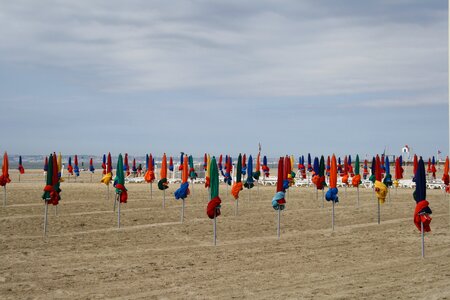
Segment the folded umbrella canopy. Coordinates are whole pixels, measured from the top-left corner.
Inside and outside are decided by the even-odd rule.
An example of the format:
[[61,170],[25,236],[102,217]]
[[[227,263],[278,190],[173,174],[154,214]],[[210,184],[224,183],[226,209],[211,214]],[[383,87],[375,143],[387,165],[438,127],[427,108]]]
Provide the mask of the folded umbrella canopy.
[[376,159],[377,158],[373,157],[371,167],[371,177],[370,175],[369,180],[373,183],[375,183],[376,179],[375,170],[376,172]]
[[123,158],[121,154],[119,154],[118,159],[116,170],[116,176],[114,179],[114,186],[116,189],[116,193],[118,196],[118,201],[121,203],[127,203],[127,190],[125,187],[124,171]]
[[302,154],[301,159],[299,163],[299,166],[298,166],[301,173],[302,179],[306,179],[306,169],[304,156]]
[[251,155],[250,155],[248,160],[247,169],[248,175],[246,181],[244,185],[246,188],[250,189],[254,187],[253,169],[253,160]]
[[330,173],[329,186],[330,186],[325,196],[326,201],[331,201],[334,203],[340,202],[339,201],[337,185],[337,167],[336,158],[334,154],[332,156],[331,162]]
[[380,168],[383,175],[385,172],[385,156],[383,153],[381,156],[381,159]]
[[190,154],[188,158],[189,164],[189,176],[191,180],[195,180],[197,177],[197,173],[195,171],[193,160],[192,154],[191,156]]
[[165,152],[162,159],[160,174],[160,179],[158,182],[158,188],[163,191],[168,188],[167,171],[167,158]]
[[342,173],[343,171],[340,157],[338,157],[337,164],[337,171],[340,176],[344,175]]
[[41,198],[49,204],[58,205],[60,199],[60,192],[61,192],[59,179],[58,176],[58,171],[56,154],[50,154],[48,161],[48,168],[46,180],[46,185],[44,188],[44,193]]
[[211,220],[215,218],[221,214],[220,210],[221,206],[221,200],[219,196],[219,176],[218,169],[215,157],[213,156],[211,160],[210,161],[210,186],[211,198],[209,202],[208,203],[206,211],[208,216]]
[[107,155],[103,154],[102,165],[102,170],[103,168],[102,174],[105,175],[107,174],[106,169],[106,162],[107,164],[106,160],[106,156]]
[[155,178],[154,170],[154,166],[152,154],[149,155],[151,156],[147,156],[147,160],[146,165],[147,163],[147,168],[146,172],[144,176],[144,180],[148,183],[150,183],[154,182]]
[[369,174],[368,169],[368,163],[367,159],[364,160],[363,171],[363,178],[366,179],[367,179],[367,175]]
[[207,161],[205,175],[205,188],[209,188],[210,186],[210,156],[208,153],[207,157]]
[[353,177],[352,178],[352,183],[353,187],[358,187],[361,183],[360,166],[359,155],[356,155],[355,166],[354,173],[355,173]]
[[349,155],[348,158],[348,170],[347,170],[350,176],[353,177],[354,175],[354,171],[352,166],[352,162],[351,155]]
[[267,158],[265,155],[263,158],[262,170],[264,174],[265,177],[269,177],[270,175],[270,168],[268,167]]
[[330,176],[331,161],[330,156],[327,156],[326,172],[326,175],[329,176]]
[[261,174],[260,169],[261,169],[260,162],[260,153],[259,151],[257,157],[256,161],[256,165],[255,172],[253,172],[253,178],[258,181],[260,177]]
[[207,154],[205,152],[204,157],[204,161],[203,166],[205,172],[207,170],[207,166],[208,162]]
[[323,154],[320,159],[318,170],[318,174],[313,178],[313,181],[315,177],[315,183],[317,190],[323,190],[326,185],[325,174],[325,162]]
[[375,190],[379,203],[379,204],[383,204],[385,201],[388,191],[387,187],[382,181],[381,161],[379,156],[377,154],[375,164],[375,180],[374,187],[375,185]]
[[19,156],[19,162],[18,169],[20,174],[24,174],[25,172],[22,162],[22,156]]
[[186,154],[183,159],[183,165],[181,177],[182,181],[179,189],[176,190],[174,194],[176,200],[183,199],[183,200],[189,195],[188,170],[189,172],[188,161],[188,157]]
[[308,154],[308,158],[307,156],[308,162],[307,160],[308,165],[307,166],[307,170],[308,172],[312,172],[313,170],[311,156],[309,152]]
[[90,158],[89,172],[90,171],[92,173],[94,173],[95,169],[93,163],[93,158]]
[[385,158],[385,176],[383,182],[387,187],[388,187],[392,186],[393,182],[392,181],[392,176],[390,172],[390,163],[389,158],[387,155]]
[[[173,172],[174,170],[173,159],[171,155],[169,158],[169,168],[168,166],[169,171]],[[179,167],[181,171],[182,165],[182,158],[181,156],[180,162],[180,166]]]
[[101,182],[108,186],[109,186],[109,184],[112,180],[113,175],[112,170],[112,164],[111,155],[109,152],[108,155],[106,167],[106,174],[102,177]]
[[342,183],[346,185],[346,186],[350,183],[348,182],[349,176],[349,168],[348,159],[346,155],[344,158],[344,166],[341,173],[342,179]]
[[283,187],[286,191],[290,186],[290,182],[289,180],[290,174],[290,158],[286,155],[284,158],[283,175]]
[[130,175],[130,171],[128,158],[128,154],[126,153],[125,152],[125,157],[123,163],[123,167],[127,177]]
[[431,158],[429,158],[428,163],[427,169],[427,173],[431,173],[432,172],[431,163]]
[[70,175],[73,175],[73,169],[71,157],[69,155],[68,164],[67,170]]
[[447,156],[445,161],[443,175],[442,180],[447,187],[449,184],[449,157]]
[[48,170],[48,158],[46,155],[44,162],[44,169],[43,167],[44,172],[47,172]]
[[245,176],[247,172],[246,154],[244,154],[242,158],[242,175]]
[[[9,176],[9,161],[8,156],[6,150],[4,153],[3,159],[2,170],[2,174],[0,177],[0,186],[6,187],[6,183],[7,184],[11,182],[11,180]],[[6,200],[6,197],[5,198]]]
[[433,179],[436,179],[436,171],[435,162],[436,164],[435,159],[435,158],[433,155],[431,163],[431,171]]
[[418,158],[416,154],[414,155],[413,164],[413,182],[415,182],[415,175],[417,171],[418,167]]
[[416,205],[414,213],[414,222],[419,231],[422,231],[421,224],[422,222],[423,226],[423,231],[427,232],[431,231],[430,225],[431,221],[431,217],[429,216],[432,212],[429,207],[429,203],[426,199],[426,181],[425,168],[424,163],[421,157],[418,162],[418,168],[416,174],[416,188],[413,194],[414,200],[416,201]]
[[224,174],[223,171],[222,159],[223,161],[222,153],[219,158],[218,164],[218,168],[219,170],[222,174],[222,175]]
[[242,157],[240,153],[237,160],[236,173],[236,179],[232,187],[231,192],[231,193],[236,200],[239,199],[239,192],[243,189],[243,185],[241,181],[242,173]]
[[277,180],[276,193],[272,200],[272,207],[276,210],[284,210],[286,202],[285,197],[285,191],[283,179],[285,171],[284,170],[284,161],[283,157],[279,157],[278,168],[278,175]]
[[77,155],[75,155],[74,160],[74,166],[73,170],[76,176],[78,177],[80,174],[78,163],[78,160]]
[[132,172],[135,173],[137,172],[136,162],[135,158],[133,158],[132,167]]
[[231,156],[228,156],[227,154],[226,159],[225,172],[224,177],[224,181],[227,185],[231,185],[232,183],[232,174],[231,176],[232,170],[232,160]]
[[313,174],[312,181],[315,186],[316,184],[316,188],[317,188],[319,179],[319,161],[318,157],[315,157],[313,161]]

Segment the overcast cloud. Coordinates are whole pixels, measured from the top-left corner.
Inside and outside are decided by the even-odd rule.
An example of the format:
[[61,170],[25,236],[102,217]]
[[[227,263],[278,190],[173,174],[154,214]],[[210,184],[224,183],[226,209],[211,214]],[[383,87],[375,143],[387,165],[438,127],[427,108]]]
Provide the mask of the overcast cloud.
[[432,156],[438,149],[448,153],[448,44],[447,1],[357,1],[110,1],[0,1],[0,102],[2,109],[0,149],[14,153],[39,154],[51,152],[98,154],[106,151],[139,154],[183,151],[199,155],[204,152],[223,153],[256,152],[258,141],[262,142],[264,151],[270,155],[335,152],[339,154],[380,152],[386,147],[396,153],[405,144],[411,145],[417,152]]

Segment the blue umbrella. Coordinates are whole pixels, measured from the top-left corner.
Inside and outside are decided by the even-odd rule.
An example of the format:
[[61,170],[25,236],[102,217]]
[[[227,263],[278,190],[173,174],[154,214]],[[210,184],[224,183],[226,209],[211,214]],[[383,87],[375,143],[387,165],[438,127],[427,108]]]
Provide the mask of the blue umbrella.
[[416,188],[414,194],[414,198],[417,204],[418,203],[426,199],[426,176],[424,163],[422,157],[420,157],[418,164],[418,168],[415,176],[416,178]]
[[307,165],[308,169],[307,168],[308,172],[311,172],[312,170],[311,163],[312,165],[311,156],[309,152],[308,155],[308,167]]
[[148,170],[149,166],[149,157],[147,153],[146,155],[146,170]]
[[314,166],[313,168],[316,175],[319,175],[319,161],[318,157],[315,157],[313,166]]
[[253,161],[252,156],[250,155],[248,160],[247,167],[248,176],[247,177],[246,182],[244,185],[245,187],[249,189],[253,187],[254,186],[253,171],[253,165],[252,167]]
[[392,186],[393,182],[392,181],[392,175],[390,173],[390,164],[388,156],[386,156],[385,161],[385,170],[386,172],[385,177],[383,182],[387,187]]
[[349,155],[348,158],[348,165],[350,166],[352,162],[351,157],[351,155]]

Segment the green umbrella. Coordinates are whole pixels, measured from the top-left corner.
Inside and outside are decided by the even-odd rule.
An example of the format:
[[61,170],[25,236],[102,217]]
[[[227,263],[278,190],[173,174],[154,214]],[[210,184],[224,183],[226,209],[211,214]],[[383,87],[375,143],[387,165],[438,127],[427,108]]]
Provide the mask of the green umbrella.
[[193,158],[191,154],[188,159],[189,163],[189,176],[191,180],[193,180],[197,178],[197,175],[194,168]]
[[216,245],[217,231],[216,229],[217,225],[216,218],[220,215],[221,201],[219,194],[219,174],[217,164],[215,157],[213,157],[210,162],[209,170],[210,172],[210,192],[211,198],[207,206],[207,213],[208,217],[214,220],[213,225],[213,237],[214,245]]
[[47,201],[50,200],[51,196],[50,195],[52,185],[53,173],[53,158],[51,153],[48,160],[48,165],[46,181],[46,186],[44,189],[44,194],[42,195],[42,199]]
[[117,201],[118,203],[118,226],[120,229],[120,204],[123,203],[127,203],[127,189],[125,188],[124,171],[123,163],[123,159],[121,154],[119,154],[118,159],[116,174],[116,176],[114,180],[114,186],[116,189],[116,197],[114,205],[115,207],[116,203]]
[[219,176],[218,169],[215,157],[213,157],[210,164],[210,187],[211,199],[212,199],[219,196]]
[[355,175],[359,175],[360,173],[360,166],[359,155],[356,156],[355,165]]

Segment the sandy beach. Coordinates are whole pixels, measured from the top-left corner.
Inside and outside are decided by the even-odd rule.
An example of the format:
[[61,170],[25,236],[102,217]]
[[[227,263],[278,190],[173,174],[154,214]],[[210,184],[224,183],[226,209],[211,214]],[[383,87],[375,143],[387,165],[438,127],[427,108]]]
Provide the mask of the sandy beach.
[[427,190],[428,200],[433,211],[432,232],[425,237],[426,259],[421,258],[420,234],[413,224],[412,217],[415,205],[411,189],[391,190],[391,200],[381,206],[381,224],[377,225],[377,204],[371,189],[360,189],[360,206],[356,205],[356,188],[340,189],[340,202],[336,207],[335,231],[331,231],[331,202],[322,207],[321,192],[317,201],[314,187],[290,188],[286,209],[282,212],[280,241],[276,236],[276,212],[270,205],[276,187],[261,187],[242,191],[239,203],[239,215],[234,217],[234,201],[226,192],[225,185],[221,184],[222,214],[218,219],[218,245],[213,247],[212,222],[206,215],[207,194],[203,185],[195,185],[193,193],[187,198],[184,224],[180,224],[181,202],[175,200],[173,193],[179,185],[171,185],[166,192],[166,208],[162,209],[162,194],[153,183],[153,198],[150,199],[150,184],[128,184],[129,202],[122,206],[121,215],[122,228],[117,229],[117,216],[113,211],[113,189],[111,185],[109,201],[106,186],[99,183],[101,172],[96,172],[91,183],[89,173],[85,172],[76,180],[62,182],[62,197],[56,217],[52,206],[49,211],[49,230],[47,239],[43,237],[43,221],[44,203],[41,198],[44,181],[42,171],[29,170],[18,183],[18,172],[12,169],[11,176],[13,183],[7,185],[7,207],[0,207],[0,299],[168,299],[316,299],[320,298],[343,299],[450,299],[450,242],[449,197],[445,198],[442,190]]

